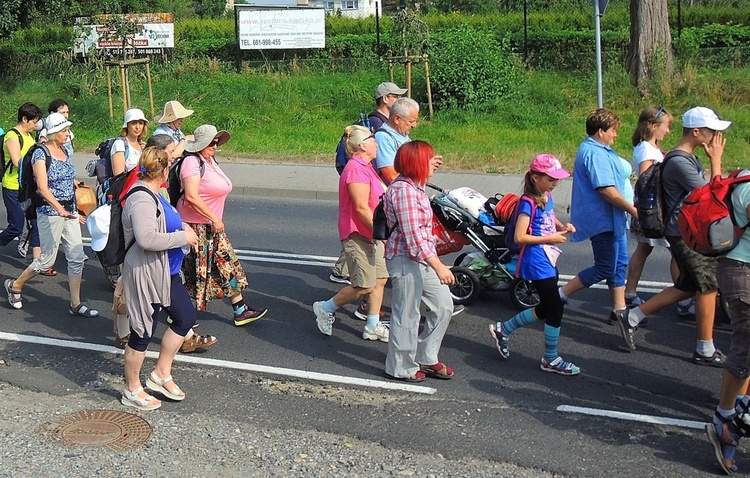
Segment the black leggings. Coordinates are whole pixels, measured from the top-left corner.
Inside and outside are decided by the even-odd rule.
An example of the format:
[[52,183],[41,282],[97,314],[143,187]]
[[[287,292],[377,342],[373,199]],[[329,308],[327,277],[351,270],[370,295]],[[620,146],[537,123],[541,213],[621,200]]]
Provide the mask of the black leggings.
[[[197,320],[196,312],[192,302],[183,284],[179,274],[171,275],[171,292],[170,297],[171,305],[165,308],[171,319],[169,326],[177,335],[185,337]],[[162,309],[161,304],[152,304],[154,311],[152,316],[153,324],[153,329],[141,339],[131,327],[128,346],[134,350],[142,352],[146,350],[156,330],[158,322],[159,314]]]
[[540,296],[540,304],[534,308],[535,314],[539,320],[544,320],[546,324],[552,327],[559,328],[561,324],[564,306],[564,301],[560,298],[558,290],[558,276],[546,279],[538,280],[531,280]]

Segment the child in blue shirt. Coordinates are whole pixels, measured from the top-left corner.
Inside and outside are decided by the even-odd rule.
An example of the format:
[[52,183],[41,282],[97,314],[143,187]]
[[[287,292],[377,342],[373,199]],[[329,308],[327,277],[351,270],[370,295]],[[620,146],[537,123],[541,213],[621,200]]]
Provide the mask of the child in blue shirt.
[[560,180],[570,176],[556,157],[550,154],[539,154],[532,162],[524,180],[524,193],[519,199],[515,215],[516,223],[514,239],[521,247],[517,269],[517,275],[525,280],[531,280],[541,299],[540,304],[532,309],[527,309],[504,322],[498,322],[488,325],[501,357],[509,359],[508,337],[518,328],[532,323],[536,320],[544,320],[545,353],[541,361],[541,370],[564,375],[576,375],[580,373],[580,368],[569,362],[563,360],[558,353],[558,345],[564,304],[558,292],[558,273],[556,264],[561,251],[556,245],[567,241],[565,234],[575,232],[576,228],[571,224],[563,224],[556,218],[551,193]]

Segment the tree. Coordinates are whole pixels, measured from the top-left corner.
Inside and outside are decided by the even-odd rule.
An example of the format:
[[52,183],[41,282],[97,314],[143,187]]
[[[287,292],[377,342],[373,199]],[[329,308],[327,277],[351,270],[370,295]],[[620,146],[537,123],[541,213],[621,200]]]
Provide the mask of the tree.
[[667,75],[671,75],[674,67],[671,34],[669,29],[668,10],[668,0],[630,0],[631,29],[630,36],[630,45],[627,57],[627,63],[629,72],[634,85],[644,92],[648,91],[648,82],[653,79],[658,72],[662,72]]

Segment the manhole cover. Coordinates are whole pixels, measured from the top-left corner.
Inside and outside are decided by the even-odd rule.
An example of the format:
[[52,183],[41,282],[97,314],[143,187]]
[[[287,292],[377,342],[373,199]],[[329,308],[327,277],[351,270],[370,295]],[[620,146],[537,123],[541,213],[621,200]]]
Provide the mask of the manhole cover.
[[142,417],[129,413],[111,410],[84,410],[63,417],[53,422],[45,422],[39,430],[46,433],[53,439],[61,440],[64,444],[72,446],[78,445],[104,447],[114,451],[124,451],[141,445],[151,436],[152,428]]

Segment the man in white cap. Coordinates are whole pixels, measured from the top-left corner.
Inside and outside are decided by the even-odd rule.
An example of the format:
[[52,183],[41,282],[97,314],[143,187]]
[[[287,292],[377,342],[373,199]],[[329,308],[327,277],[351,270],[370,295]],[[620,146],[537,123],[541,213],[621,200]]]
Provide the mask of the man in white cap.
[[[695,107],[683,114],[683,134],[676,146],[665,157],[662,168],[662,185],[664,192],[664,212],[668,214],[665,236],[670,245],[670,251],[679,269],[679,276],[674,285],[664,290],[627,314],[617,315],[620,331],[626,344],[631,351],[635,350],[635,331],[644,317],[681,300],[695,296],[695,307],[697,339],[693,362],[699,365],[722,367],[725,360],[724,354],[714,346],[713,331],[718,286],[716,277],[717,259],[704,256],[692,250],[682,239],[677,224],[677,217],[684,200],[693,189],[705,185],[711,177],[721,174],[722,158],[726,141],[721,132],[730,126],[732,122],[720,120],[714,111],[704,107]],[[700,148],[705,152],[710,162],[710,177],[706,178],[703,166],[694,152]]]
[[163,134],[171,137],[175,145],[173,157],[180,157],[184,150],[186,142],[194,139],[193,135],[185,135],[181,129],[185,119],[194,113],[194,110],[187,109],[178,100],[173,100],[165,103],[162,114],[154,119],[155,122],[160,124],[155,130],[153,135]]

